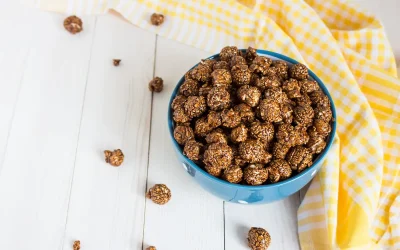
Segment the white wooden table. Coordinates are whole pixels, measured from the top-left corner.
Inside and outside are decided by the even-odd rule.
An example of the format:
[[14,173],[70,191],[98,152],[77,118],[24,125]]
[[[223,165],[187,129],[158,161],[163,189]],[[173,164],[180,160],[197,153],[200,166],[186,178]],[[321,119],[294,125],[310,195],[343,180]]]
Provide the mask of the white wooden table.
[[[138,28],[112,15],[84,17],[84,32],[74,36],[66,32],[62,25],[64,15],[49,13],[27,8],[11,1],[0,1],[0,131],[0,250],[70,250],[74,240],[81,240],[82,250],[116,250],[141,249],[153,244],[162,250],[182,249],[197,250],[246,249],[246,233],[252,225],[266,228],[272,236],[271,249],[298,249],[296,213],[302,196],[298,193],[285,200],[266,205],[248,206],[226,203],[205,192],[183,171],[173,152],[166,124],[167,104],[175,84],[187,68],[210,54],[169,40]],[[400,4],[397,0],[376,1],[372,0],[358,0],[360,4],[378,14],[383,19],[396,53],[400,55],[400,38],[396,24],[400,21],[396,14]],[[172,190],[173,198],[166,206],[159,206],[144,198],[146,189],[156,183],[166,183]],[[104,162],[103,149],[121,148],[126,157],[122,167],[114,168]],[[147,84],[156,74],[165,80],[164,92],[152,95],[148,90]],[[122,58],[121,66],[116,67],[112,65],[112,58]]]

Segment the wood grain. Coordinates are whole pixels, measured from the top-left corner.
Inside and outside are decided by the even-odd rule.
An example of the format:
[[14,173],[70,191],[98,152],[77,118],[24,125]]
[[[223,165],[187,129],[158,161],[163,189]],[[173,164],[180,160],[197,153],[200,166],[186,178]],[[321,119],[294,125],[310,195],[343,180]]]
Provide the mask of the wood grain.
[[166,205],[160,206],[155,204],[147,199],[144,241],[144,246],[153,245],[160,249],[220,250],[224,248],[223,242],[224,236],[223,219],[223,202],[200,188],[185,171],[175,155],[167,126],[167,119],[168,103],[173,89],[186,70],[210,54],[163,38],[157,38],[156,75],[164,79],[164,90],[160,93],[154,93],[153,102],[151,137],[149,161],[148,188],[157,183],[164,183],[172,190],[172,199]]
[[[81,240],[82,249],[94,249],[98,250],[113,249],[141,249],[142,245],[146,178],[150,124],[151,93],[146,86],[153,74],[155,43],[155,35],[135,27],[121,20],[111,16],[99,16],[97,19],[88,78],[86,94],[76,159],[74,177],[63,249],[69,250],[73,241],[77,239]],[[105,163],[103,150],[121,148],[125,155],[125,159],[122,165],[117,168]],[[114,57],[122,60],[117,68],[113,64]]]

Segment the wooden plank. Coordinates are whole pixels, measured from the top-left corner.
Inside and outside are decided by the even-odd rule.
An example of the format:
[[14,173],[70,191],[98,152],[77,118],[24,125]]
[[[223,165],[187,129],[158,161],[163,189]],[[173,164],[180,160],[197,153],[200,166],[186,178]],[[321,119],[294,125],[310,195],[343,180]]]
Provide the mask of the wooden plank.
[[[98,16],[96,27],[89,73],[81,127],[77,152],[76,164],[63,249],[67,250],[71,249],[72,242],[77,239],[81,240],[82,249],[141,249],[142,245],[145,194],[151,107],[151,93],[148,89],[147,85],[153,74],[155,43],[155,35],[137,28],[127,22],[112,16]],[[121,148],[125,155],[123,165],[117,168],[105,163],[103,150]],[[114,67],[112,61],[114,57],[122,60],[119,67]]]
[[[25,69],[30,45],[27,41],[32,37],[32,23],[26,22],[28,19],[34,15],[25,8],[23,8],[14,2],[10,1],[2,1],[0,4],[0,16],[2,17],[0,23],[0,29],[5,36],[0,41],[0,67],[1,71],[0,78],[0,106],[0,112],[1,116],[0,121],[0,173],[1,171],[8,141],[14,113],[15,107],[23,78],[23,73]],[[16,14],[18,7],[20,14]]]
[[225,203],[225,249],[245,250],[249,249],[247,245],[247,238],[248,232],[251,227],[261,227],[267,230],[271,236],[271,242],[270,249],[276,250],[279,249],[286,250],[288,249],[293,250],[300,249],[297,234],[297,210],[299,203],[299,194],[295,193],[287,199],[264,205],[245,205],[229,203]]
[[[0,175],[0,249],[60,249],[64,231],[78,134],[92,38],[92,31],[94,24],[94,18],[84,18],[85,32],[74,37],[63,29],[64,16],[39,11],[32,9],[26,10],[20,6],[11,9],[3,8],[3,1],[0,9],[5,12],[1,19],[13,28],[3,39],[7,39],[8,47],[2,49],[5,60],[10,60],[9,71],[5,73],[6,79],[1,79],[8,85],[1,90],[7,93],[8,86],[21,84],[18,100],[15,105],[15,112],[8,138],[8,142]],[[17,59],[30,50],[25,62],[13,62],[12,53],[16,52]],[[11,94],[16,95],[14,90]]]
[[167,117],[168,103],[173,89],[178,81],[187,70],[209,54],[164,38],[158,38],[156,62],[156,75],[163,78],[165,84],[163,92],[154,94],[153,101],[152,123],[149,162],[148,188],[157,183],[164,183],[172,190],[172,198],[170,202],[162,206],[154,204],[151,200],[147,200],[146,207],[144,246],[154,245],[159,249],[223,250],[224,233],[223,224],[223,202],[203,190],[197,185],[185,171],[175,155],[167,127]]

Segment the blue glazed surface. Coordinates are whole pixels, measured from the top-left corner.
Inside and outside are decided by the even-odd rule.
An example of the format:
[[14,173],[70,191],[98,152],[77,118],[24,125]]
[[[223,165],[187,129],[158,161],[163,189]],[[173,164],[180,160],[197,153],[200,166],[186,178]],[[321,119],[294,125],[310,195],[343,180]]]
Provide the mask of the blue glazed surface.
[[[168,125],[172,143],[177,156],[183,167],[194,180],[203,188],[214,195],[226,201],[245,204],[263,204],[283,199],[298,191],[310,181],[321,167],[323,161],[333,142],[336,130],[336,113],[333,101],[327,89],[320,79],[311,71],[309,70],[310,77],[317,81],[321,89],[328,97],[331,103],[332,114],[334,118],[332,124],[332,131],[330,135],[327,139],[327,144],[325,149],[315,160],[312,166],[300,173],[284,181],[273,184],[269,184],[257,186],[249,186],[230,183],[212,176],[185,156],[183,154],[180,146],[173,137],[174,123],[172,117],[171,104],[178,92],[180,86],[184,81],[184,77],[182,77],[173,91],[168,107]],[[274,52],[263,50],[257,50],[258,54],[275,59],[283,60],[291,64],[299,63],[288,57]],[[217,53],[207,59],[213,59],[218,57]]]

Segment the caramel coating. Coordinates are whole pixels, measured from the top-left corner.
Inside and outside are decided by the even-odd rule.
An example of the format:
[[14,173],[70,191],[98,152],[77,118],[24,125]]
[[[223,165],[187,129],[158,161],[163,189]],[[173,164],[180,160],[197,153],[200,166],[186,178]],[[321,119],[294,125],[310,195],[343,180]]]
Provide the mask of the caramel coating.
[[256,73],[262,74],[263,75],[267,75],[267,71],[270,66],[272,62],[272,59],[262,56],[257,56],[252,62],[252,63],[249,68],[251,72]]
[[117,149],[113,151],[107,150],[104,151],[105,157],[105,161],[111,165],[115,167],[117,167],[121,165],[124,159],[124,155],[120,149]]
[[222,87],[228,87],[232,82],[232,77],[230,71],[225,69],[217,69],[213,71],[211,75],[212,78],[212,82],[213,86]]
[[232,150],[227,144],[223,143],[213,143],[206,149],[204,155],[204,159],[203,161],[206,166],[217,167],[221,169],[225,169],[230,166],[233,159],[233,154]]
[[[262,144],[265,150],[270,154],[270,153],[272,149],[273,143],[273,141],[268,142],[268,141],[259,140]],[[271,153],[271,157],[272,159],[272,155]]]
[[233,164],[239,166],[239,167],[243,167],[247,165],[247,162],[240,157],[239,150],[237,146],[235,145],[231,145],[232,150],[234,159],[233,162]]
[[216,111],[222,110],[228,108],[229,108],[231,101],[230,95],[228,91],[224,88],[219,87],[215,87],[210,90],[210,91],[207,96],[207,104],[210,109]]
[[311,100],[313,105],[318,106],[326,107],[330,107],[330,103],[329,99],[321,90],[317,90],[310,93],[309,96]]
[[174,132],[174,137],[178,144],[183,145],[185,145],[186,142],[194,138],[194,134],[193,129],[189,126],[183,125],[179,125],[175,127]]
[[199,92],[198,95],[201,96],[205,96],[203,97],[207,98],[208,94],[212,88],[212,85],[210,84],[204,84],[199,88]]
[[297,80],[292,78],[291,79],[284,81],[282,85],[282,90],[286,93],[289,98],[297,98],[301,97],[300,88],[300,86]]
[[293,109],[291,104],[287,103],[282,103],[284,104],[280,104],[281,114],[282,118],[284,123],[292,123],[293,119]]
[[273,67],[268,67],[270,68],[267,68],[265,75],[267,76],[271,76],[269,77],[275,76],[279,78],[277,75],[277,68]]
[[242,55],[236,46],[225,46],[221,51],[219,55],[221,61],[225,61],[229,63],[232,57],[238,55]]
[[258,56],[256,49],[251,47],[248,47],[248,48],[245,54],[245,58],[249,64],[250,63]]
[[237,95],[239,99],[240,100],[244,103],[245,103],[251,107],[253,107],[257,106],[261,96],[261,93],[259,89],[255,87],[247,85],[244,85],[239,88],[237,92]]
[[190,79],[186,80],[185,81],[180,87],[179,90],[179,94],[183,95],[187,97],[191,96],[195,96],[199,94],[199,89],[198,82],[194,80]]
[[206,110],[207,106],[206,105],[206,101],[204,97],[202,96],[189,96],[187,99],[187,100],[184,105],[184,109],[189,118],[193,118],[201,116]]
[[255,86],[256,81],[261,78],[258,74],[251,74],[250,84],[254,86]]
[[326,107],[322,106],[317,106],[314,110],[315,117],[313,118],[318,119],[319,119],[324,121],[328,123],[330,123],[332,119],[332,112],[329,106]]
[[192,139],[192,140],[187,141],[184,147],[183,154],[187,156],[190,160],[195,161],[197,161],[201,159],[201,155],[204,145]]
[[262,142],[255,140],[248,140],[239,144],[239,153],[241,158],[247,162],[252,163],[260,163],[264,164],[268,163],[272,156],[266,151]]
[[301,93],[306,94],[304,93],[308,93],[319,90],[319,86],[317,82],[315,80],[305,79],[300,81],[299,82],[301,90]]
[[281,88],[277,87],[267,88],[264,94],[266,100],[276,102],[280,104],[287,103],[289,102],[289,100],[285,92],[283,92]]
[[209,125],[212,129],[216,128],[222,125],[221,113],[214,111],[210,111],[207,116],[207,121]]
[[272,150],[272,155],[274,159],[285,159],[286,156],[290,148],[290,145],[287,143],[278,142],[274,143]]
[[267,181],[268,177],[268,170],[264,168],[262,164],[250,164],[244,169],[243,173],[243,177],[246,182],[251,185],[260,185]]
[[192,79],[193,81],[193,78],[191,76],[191,70],[190,70],[185,73],[184,78],[185,80]]
[[244,167],[247,165],[247,162],[239,156],[237,157],[235,157],[233,161],[233,164],[239,166],[243,168]]
[[185,96],[181,95],[177,95],[174,99],[171,104],[171,108],[174,110],[178,109],[179,108],[183,108],[184,106],[185,101],[186,103],[187,98]]
[[83,29],[83,24],[82,20],[78,17],[74,15],[72,16],[70,16],[65,19],[63,24],[65,29],[72,34],[75,34],[81,32]]
[[216,129],[208,134],[205,139],[208,144],[219,143],[229,144],[228,143],[228,139],[226,135],[223,131],[222,129]]
[[226,127],[227,128],[233,128],[238,127],[241,121],[241,118],[238,113],[232,109],[226,109],[221,112],[222,126]]
[[150,246],[145,249],[147,250],[156,250],[156,247],[154,246]]
[[229,70],[230,68],[228,62],[224,61],[217,61],[213,66],[213,70],[222,69],[224,69]]
[[198,119],[197,119],[195,123],[195,127],[194,131],[195,135],[202,137],[206,136],[212,129],[207,120],[207,117],[202,117]]
[[73,246],[73,250],[80,250],[80,242],[81,241],[77,240],[75,242],[74,240]]
[[177,123],[186,123],[190,121],[192,119],[185,113],[184,108],[179,108],[175,109],[173,113],[173,120]]
[[290,77],[294,78],[298,80],[303,80],[308,78],[308,68],[304,65],[299,63],[294,65],[289,69],[289,73]]
[[307,105],[303,106],[296,106],[294,109],[293,116],[294,114],[294,122],[299,125],[304,126],[310,126],[312,123],[314,115],[314,111],[311,106]]
[[121,59],[113,59],[113,65],[117,67],[120,65]]
[[306,148],[302,146],[296,146],[292,148],[291,148],[288,153],[286,157],[286,159],[290,166],[293,171],[301,172],[302,171],[306,168],[311,166],[312,164],[312,155],[310,151]]
[[275,159],[269,163],[269,167],[267,168],[269,172],[269,179],[271,183],[276,183],[276,182],[284,180],[288,178],[292,175],[292,170],[290,166],[285,160],[281,159]]
[[221,168],[207,165],[205,165],[205,168],[208,173],[216,177],[220,177],[222,173],[222,169]]
[[202,65],[207,66],[212,72],[214,65],[217,61],[213,59],[202,59],[200,63]]
[[190,75],[192,79],[203,82],[207,82],[210,78],[211,76],[211,72],[212,70],[206,65],[200,64],[193,69],[192,68]]
[[299,96],[301,97],[295,98],[295,102],[296,102],[298,106],[311,106],[312,104],[311,100],[307,94],[302,94],[304,95]]
[[255,115],[251,108],[251,107],[246,104],[242,103],[242,104],[237,105],[234,107],[234,111],[238,112],[239,115],[243,123],[248,124],[252,123],[255,119]]
[[317,154],[321,153],[326,146],[326,142],[322,136],[317,134],[311,135],[310,133],[310,138],[306,145],[306,146],[312,154]]
[[163,23],[165,18],[164,15],[156,13],[153,13],[151,16],[150,20],[152,25],[158,26],[162,24]]
[[146,195],[146,197],[150,199],[155,203],[161,205],[163,205],[167,203],[171,198],[171,192],[169,188],[164,184],[157,184],[150,188]]
[[247,65],[234,65],[231,70],[232,78],[233,82],[237,85],[240,86],[249,84],[251,79],[251,73]]
[[271,75],[273,76],[264,76],[259,78],[255,78],[255,79],[253,84],[262,91],[267,90],[265,89],[276,87],[280,87],[281,85],[281,84],[278,77],[275,75]]
[[285,61],[277,60],[272,62],[271,67],[275,68],[276,70],[276,74],[281,81],[283,81],[287,79],[288,77],[288,65]]
[[309,136],[307,132],[307,128],[306,127],[297,125],[294,129],[294,134],[295,132],[294,139],[294,146],[298,145],[302,145],[306,144],[309,140]]
[[315,127],[316,126],[312,126],[308,128],[307,132],[311,138],[312,135],[313,136],[321,136],[317,131]]
[[243,173],[242,169],[238,166],[231,166],[224,170],[222,178],[227,181],[231,183],[239,183],[242,181],[243,177]]
[[230,136],[232,142],[234,143],[238,143],[246,141],[248,136],[248,131],[247,127],[243,124],[240,124],[239,126],[233,129],[232,130]]
[[159,77],[156,77],[152,79],[149,83],[148,87],[151,92],[161,92],[163,89],[163,79]]
[[274,127],[271,123],[267,123],[255,122],[251,124],[250,131],[250,135],[255,139],[257,139],[268,143],[272,141],[274,137]]
[[265,229],[261,228],[252,227],[249,232],[248,235],[248,246],[253,250],[267,250],[271,242],[271,238],[269,234]]
[[313,123],[313,127],[315,127],[316,132],[320,135],[325,138],[326,137],[330,134],[331,130],[331,127],[329,123],[321,119],[315,119]]
[[275,135],[279,143],[288,145],[289,146],[293,146],[295,145],[297,140],[298,140],[297,136],[298,136],[294,128],[291,124],[284,123],[279,125]]
[[247,63],[244,57],[243,57],[239,55],[235,55],[237,56],[233,56],[230,61],[230,66],[231,68],[236,65],[247,65]]
[[277,123],[282,121],[282,116],[279,103],[276,101],[269,100],[267,99],[263,99],[262,101],[261,99],[259,106],[258,105],[258,110],[260,118],[267,122],[273,122]]

